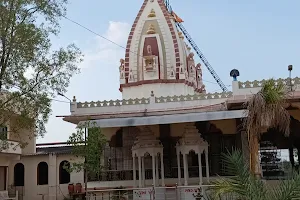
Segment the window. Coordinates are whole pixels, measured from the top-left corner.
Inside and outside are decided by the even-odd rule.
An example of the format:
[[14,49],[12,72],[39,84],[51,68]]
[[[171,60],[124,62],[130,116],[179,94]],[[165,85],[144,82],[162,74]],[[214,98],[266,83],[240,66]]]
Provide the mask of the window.
[[7,138],[7,127],[1,126],[0,127],[0,140],[6,140]]
[[14,185],[17,186],[24,186],[24,165],[21,163],[17,163],[14,167]]
[[70,163],[67,161],[62,161],[59,166],[59,184],[66,184],[70,183],[70,173],[66,170],[66,166],[67,168],[70,167]]
[[37,185],[47,185],[48,183],[48,164],[45,162],[41,162],[38,164],[37,171]]

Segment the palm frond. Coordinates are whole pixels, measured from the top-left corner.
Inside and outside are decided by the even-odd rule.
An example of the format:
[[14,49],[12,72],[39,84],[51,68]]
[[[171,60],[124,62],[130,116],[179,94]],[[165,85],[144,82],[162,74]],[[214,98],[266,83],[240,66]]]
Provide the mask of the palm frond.
[[265,190],[263,186],[261,181],[255,178],[249,171],[249,167],[244,161],[243,156],[240,150],[236,150],[231,153],[223,154],[223,158],[225,166],[225,170],[234,176],[228,178],[224,178],[220,177],[217,181],[214,182],[214,189],[213,187],[215,197],[227,195],[233,195],[237,197],[237,198],[253,200],[264,200],[265,194]]
[[298,174],[294,174],[294,175],[291,179],[279,182],[281,183],[269,189],[267,200],[293,200],[300,199],[300,175]]
[[251,131],[252,134],[260,134],[262,127],[274,128],[278,128],[282,132],[287,135],[289,135],[290,116],[288,112],[283,106],[289,93],[286,89],[285,83],[281,82],[276,83],[274,79],[269,80],[265,81],[261,89],[258,93],[253,95],[246,103],[245,106],[248,111],[248,115],[244,122],[244,127],[247,131]]

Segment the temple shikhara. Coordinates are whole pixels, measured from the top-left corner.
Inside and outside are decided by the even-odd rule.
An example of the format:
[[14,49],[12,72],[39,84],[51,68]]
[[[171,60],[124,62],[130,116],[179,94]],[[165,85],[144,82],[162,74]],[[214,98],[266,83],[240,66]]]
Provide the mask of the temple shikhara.
[[[230,176],[225,170],[221,155],[235,148],[243,150],[248,148],[246,133],[241,126],[242,120],[247,114],[243,107],[247,99],[259,91],[264,80],[240,82],[236,79],[239,75],[238,70],[227,71],[233,77],[232,86],[229,90],[222,82],[183,26],[183,20],[174,13],[168,1],[158,0],[144,0],[130,31],[124,55],[120,60],[119,70],[120,88],[114,88],[122,93],[122,100],[116,100],[85,102],[83,98],[79,103],[75,96],[70,104],[70,115],[63,116],[64,121],[78,125],[91,121],[101,128],[108,142],[104,149],[102,158],[103,170],[100,176],[88,176],[88,193],[95,199],[109,199],[114,193],[114,189],[120,187],[124,188],[124,199],[140,200],[145,199],[155,199],[160,200],[173,199],[194,200],[199,188],[205,187],[219,176]],[[0,153],[0,161],[2,154],[17,155],[17,158],[5,157],[8,161],[7,167],[0,167],[0,190],[8,188],[18,192],[20,198],[27,200],[41,199],[41,196],[47,196],[47,199],[61,199],[68,194],[68,183],[80,183],[84,185],[84,172],[67,174],[63,172],[62,163],[71,161],[71,147],[66,145],[39,145],[30,152],[10,152]],[[299,107],[300,91],[299,86],[300,82],[299,78],[277,79],[292,87],[293,94],[287,101],[287,108],[295,120],[300,120]],[[202,78],[212,75],[223,92],[217,93],[211,93],[207,91]],[[289,142],[283,137],[275,143],[266,133],[264,140],[271,142],[270,147],[280,149],[288,149]],[[48,166],[44,170],[47,180],[42,180],[41,184],[37,184],[37,180],[41,179],[36,171],[40,162],[44,162]],[[283,176],[284,172],[279,165],[272,168],[272,176]],[[257,170],[262,170],[264,175],[269,168],[262,164]],[[211,74],[203,74],[202,68],[207,68]],[[17,175],[23,177],[22,181],[13,177]],[[200,58],[202,64],[195,62],[196,58]],[[1,177],[7,177],[4,185]],[[35,142],[30,145],[35,146]]]

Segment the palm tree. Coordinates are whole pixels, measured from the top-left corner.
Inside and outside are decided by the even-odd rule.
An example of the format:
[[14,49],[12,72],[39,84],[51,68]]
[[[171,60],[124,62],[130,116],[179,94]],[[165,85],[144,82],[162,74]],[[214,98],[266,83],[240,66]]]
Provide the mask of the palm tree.
[[299,174],[295,174],[289,179],[285,181],[281,181],[278,185],[272,187],[268,187],[261,179],[257,177],[249,171],[249,167],[245,161],[244,163],[244,158],[240,150],[236,150],[231,153],[225,154],[223,155],[224,159],[225,168],[229,173],[233,175],[231,178],[225,178],[221,177],[216,181],[212,184],[214,185],[211,190],[212,195],[211,199],[219,200],[229,196],[227,199],[242,200],[289,200],[300,199],[300,178]]
[[244,120],[244,129],[246,130],[248,138],[250,155],[250,171],[254,174],[259,171],[258,166],[258,159],[259,141],[260,135],[265,128],[277,128],[281,132],[288,136],[290,131],[289,124],[290,126],[290,116],[287,110],[283,107],[286,100],[289,94],[283,81],[279,81],[277,82],[273,79],[269,79],[264,82],[260,91],[252,96],[245,104],[246,110],[247,108],[248,116]]

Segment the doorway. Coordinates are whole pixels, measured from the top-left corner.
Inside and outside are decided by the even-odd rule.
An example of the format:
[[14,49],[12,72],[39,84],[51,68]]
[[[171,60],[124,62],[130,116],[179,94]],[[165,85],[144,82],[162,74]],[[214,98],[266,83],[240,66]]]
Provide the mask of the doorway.
[[7,173],[7,167],[5,166],[0,166],[0,191],[2,191],[6,190]]

